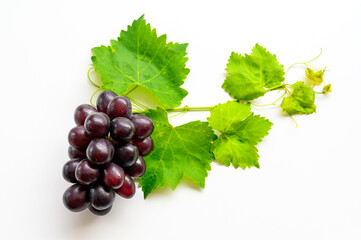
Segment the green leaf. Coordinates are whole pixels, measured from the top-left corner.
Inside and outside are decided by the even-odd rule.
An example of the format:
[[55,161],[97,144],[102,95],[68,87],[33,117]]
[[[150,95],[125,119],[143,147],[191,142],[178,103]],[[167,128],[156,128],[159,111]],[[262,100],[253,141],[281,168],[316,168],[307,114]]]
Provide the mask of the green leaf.
[[212,157],[211,152],[212,142],[216,137],[207,122],[196,121],[190,122],[180,126],[174,127],[169,124],[166,110],[159,108],[156,110],[150,110],[146,115],[154,120],[155,127],[152,136],[154,143],[154,149],[152,153],[145,158],[147,169],[145,173],[140,179],[140,185],[146,198],[148,194],[157,189],[168,185],[174,190],[177,186],[183,177],[188,178],[204,189],[205,184],[205,180],[211,167]]
[[290,115],[299,114],[310,114],[315,112],[316,111],[316,107],[314,103],[315,97],[315,93],[313,89],[309,86],[300,81],[297,82],[293,84],[292,85],[293,91],[291,95],[287,97],[284,98],[281,104],[281,108]]
[[247,167],[251,167],[253,166],[258,168],[260,167],[258,161],[259,156],[257,152],[258,152],[257,148],[250,144],[245,142],[241,142],[235,135],[222,134],[214,143],[213,149],[213,153],[217,161],[229,167],[231,162],[235,168],[241,167],[244,169]]
[[211,110],[211,115],[208,119],[211,127],[220,132],[220,135],[213,145],[212,151],[216,160],[221,163],[227,166],[231,164],[236,168],[240,167],[244,168],[253,166],[259,168],[257,149],[254,145],[261,141],[263,137],[267,135],[273,123],[262,117],[253,115],[250,108],[249,104],[244,104],[237,102],[229,101],[226,103],[217,105],[214,109]]
[[284,67],[278,63],[276,55],[272,54],[257,43],[252,50],[250,55],[246,54],[243,56],[234,52],[232,52],[228,62],[226,70],[227,72],[227,76],[222,86],[233,98],[240,100],[251,100],[262,96],[266,93],[266,89],[276,87],[284,81]]
[[137,86],[141,86],[150,91],[160,103],[163,107],[173,107],[180,104],[183,98],[187,95],[187,91],[180,87],[190,70],[185,67],[185,63],[189,59],[185,57],[188,44],[166,43],[166,35],[157,36],[156,30],[151,28],[150,24],[147,24],[143,16],[137,19],[128,27],[127,31],[122,30],[117,40],[111,40],[111,46],[107,46],[96,47],[92,49],[93,55],[92,57],[93,65],[101,77],[102,83],[101,90],[112,90],[119,95],[123,94]]
[[233,126],[234,123],[241,121],[251,115],[251,109],[250,104],[241,104],[237,102],[228,101],[226,104],[218,104],[211,112],[211,116],[208,120],[212,128],[222,133],[235,133],[235,130]]
[[306,72],[306,78],[308,83],[312,86],[319,85],[323,83],[323,77],[325,70],[325,69],[318,71],[315,72],[315,71],[307,67]]
[[259,143],[263,138],[263,137],[267,135],[273,124],[267,119],[258,115],[253,115],[253,114],[247,118],[243,121],[234,125],[235,130],[236,128],[237,135],[241,141],[251,143],[249,144],[255,145]]

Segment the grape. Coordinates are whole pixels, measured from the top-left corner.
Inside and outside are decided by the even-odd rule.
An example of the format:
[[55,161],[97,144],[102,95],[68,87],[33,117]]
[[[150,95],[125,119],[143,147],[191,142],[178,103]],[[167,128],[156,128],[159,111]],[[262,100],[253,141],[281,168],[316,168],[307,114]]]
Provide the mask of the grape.
[[75,159],[77,160],[71,160],[65,163],[64,167],[63,165],[63,170],[62,172],[64,179],[68,181],[69,182],[73,183],[77,183],[77,181],[75,175],[75,170],[78,165],[79,164],[81,160],[79,159]]
[[124,182],[124,176],[125,174],[123,168],[116,164],[111,162],[111,163],[106,166],[103,171],[103,182],[108,186],[114,188],[118,188],[122,186]]
[[135,193],[135,184],[133,178],[142,177],[146,170],[146,164],[143,156],[150,154],[154,147],[152,138],[150,136],[154,129],[154,123],[149,117],[138,114],[132,115],[132,108],[130,100],[123,96],[117,96],[113,91],[104,91],[99,96],[97,100],[97,109],[86,103],[77,107],[74,113],[74,119],[77,126],[71,129],[68,135],[68,141],[70,145],[68,149],[68,153],[70,160],[65,163],[62,170],[62,174],[65,180],[75,184],[68,188],[63,195],[63,201],[65,206],[71,211],[78,212],[88,208],[90,212],[96,215],[101,216],[108,214],[112,207],[116,193],[125,198],[132,198]]
[[107,109],[110,102],[117,96],[114,92],[108,90],[103,92],[98,96],[97,100],[96,105],[99,112],[107,113]]
[[100,185],[96,185],[91,188],[89,193],[91,205],[96,209],[99,210],[104,210],[110,207],[111,207],[112,204],[114,200],[115,195],[113,189],[109,187]]
[[143,156],[143,157],[148,155],[153,151],[154,145],[153,141],[151,137],[147,137],[147,138],[139,140],[134,139],[130,141],[133,144],[138,148],[139,152],[140,155]]
[[122,117],[118,117],[114,119],[113,119],[111,123],[110,124],[110,136],[114,139],[120,141],[131,140],[134,135],[135,131],[135,127],[133,123],[129,119]]
[[125,174],[125,179],[123,184],[121,188],[115,189],[115,191],[116,193],[121,196],[128,199],[133,197],[135,193],[135,184],[133,180],[130,175]]
[[86,185],[89,185],[95,182],[96,182],[100,175],[99,169],[94,166],[92,166],[88,159],[83,159],[78,165],[76,168],[75,172],[75,176],[79,183]]
[[110,140],[103,138],[96,138],[98,139],[93,139],[90,143],[86,151],[86,153],[87,157],[92,164],[98,165],[105,164],[109,163],[112,159],[114,154],[114,147]]
[[78,149],[79,150],[85,150],[92,139],[87,133],[85,130],[84,126],[80,125],[81,126],[77,126],[71,129],[68,135],[68,140],[71,146],[72,146]]
[[85,186],[78,184],[74,184],[65,191],[63,197],[63,202],[66,207],[70,210],[75,212],[79,212],[85,209],[89,206],[89,201],[87,189]]
[[132,108],[131,103],[128,98],[127,98],[123,96],[116,96],[109,104],[107,110],[107,114],[111,120],[117,117],[123,117],[130,118],[132,112]]
[[88,208],[90,211],[91,212],[96,215],[99,216],[103,216],[109,213],[112,207],[111,205],[110,207],[103,210],[98,210],[92,206],[90,205]]
[[83,125],[86,118],[86,117],[92,113],[97,112],[97,110],[92,106],[88,104],[82,104],[75,109],[74,116],[75,123],[78,125]]
[[124,168],[124,171],[132,177],[133,177],[137,178],[142,176],[145,172],[146,168],[146,165],[144,159],[140,156],[139,156],[135,163],[130,166],[131,167]]
[[143,115],[133,115],[130,119],[133,123],[135,127],[135,131],[134,138],[141,139],[143,139],[149,136],[150,136],[153,131],[154,127],[153,121],[148,117]]
[[107,136],[109,131],[110,125],[110,121],[109,117],[105,114],[101,112],[97,112],[89,115],[86,119],[84,123],[84,125],[85,129],[90,136],[95,137],[103,137]]
[[68,151],[68,155],[70,159],[82,159],[86,158],[86,154],[85,151],[81,151],[71,146],[69,146]]
[[127,143],[115,149],[114,160],[117,163],[121,166],[124,167],[128,167],[132,165],[137,159],[139,155],[137,147],[130,143]]

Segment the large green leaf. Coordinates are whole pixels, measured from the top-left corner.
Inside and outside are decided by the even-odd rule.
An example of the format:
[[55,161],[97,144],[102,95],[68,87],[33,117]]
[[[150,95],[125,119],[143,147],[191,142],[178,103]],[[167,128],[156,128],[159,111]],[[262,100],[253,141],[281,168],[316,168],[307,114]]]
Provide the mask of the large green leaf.
[[189,59],[185,57],[188,44],[166,43],[166,35],[157,36],[156,30],[151,28],[150,24],[147,24],[143,16],[137,19],[128,27],[127,31],[121,31],[120,35],[117,40],[111,40],[111,45],[107,47],[105,46],[96,47],[92,49],[94,56],[92,56],[93,65],[101,77],[102,83],[101,90],[112,90],[119,95],[123,94],[137,86],[141,86],[150,91],[159,101],[164,107],[173,107],[180,104],[183,98],[187,95],[187,90],[180,88],[190,70],[185,67],[185,63]]
[[174,190],[184,176],[188,178],[201,187],[205,187],[205,180],[211,167],[212,157],[211,152],[212,142],[216,137],[207,122],[196,121],[190,122],[180,126],[174,127],[169,124],[167,113],[164,109],[159,108],[156,110],[149,110],[147,116],[153,119],[155,126],[152,136],[154,143],[154,149],[152,153],[145,158],[147,169],[144,175],[141,177],[140,182],[145,198],[150,193],[160,187],[169,185]]

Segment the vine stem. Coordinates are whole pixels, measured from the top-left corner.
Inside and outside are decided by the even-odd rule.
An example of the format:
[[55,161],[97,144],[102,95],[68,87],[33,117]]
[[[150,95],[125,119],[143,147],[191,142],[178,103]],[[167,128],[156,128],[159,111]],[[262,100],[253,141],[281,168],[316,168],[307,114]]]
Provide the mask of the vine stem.
[[320,53],[315,57],[308,61],[304,62],[298,62],[291,65],[290,65],[286,71],[285,75],[283,76],[286,78],[288,72],[293,66],[301,64],[306,66],[307,67],[308,67],[307,63],[309,63],[315,60],[319,57],[321,56],[323,50],[322,49],[321,47]]
[[91,84],[98,88],[100,88],[100,86],[93,82],[90,77],[90,71],[94,69],[95,69],[95,67],[91,67],[91,69],[90,67],[87,73],[88,80],[89,80]]
[[[193,107],[183,106],[185,107],[174,108],[170,108],[164,109],[168,112],[179,112],[196,111],[209,111],[216,107],[217,106],[201,107]],[[147,109],[137,112],[140,113],[146,112],[149,110]]]
[[93,107],[97,107],[93,104],[93,101],[92,103],[93,98],[97,92],[101,90],[99,87],[92,95],[90,99],[90,103]]

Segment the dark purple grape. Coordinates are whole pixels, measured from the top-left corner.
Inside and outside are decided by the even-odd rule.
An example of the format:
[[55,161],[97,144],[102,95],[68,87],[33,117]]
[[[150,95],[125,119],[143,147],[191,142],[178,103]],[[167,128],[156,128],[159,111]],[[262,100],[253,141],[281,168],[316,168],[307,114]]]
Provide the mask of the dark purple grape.
[[78,182],[82,184],[89,185],[97,181],[100,175],[100,173],[99,169],[94,166],[92,166],[88,159],[83,159],[78,165],[76,168],[75,173],[76,180],[78,180]]
[[64,178],[64,179],[68,181],[69,182],[73,183],[77,183],[77,181],[75,175],[75,170],[78,165],[79,164],[81,160],[79,159],[75,159],[77,160],[71,160],[65,163],[65,166],[64,164],[62,174]]
[[107,113],[107,109],[110,102],[117,96],[114,92],[107,90],[103,92],[98,96],[96,104],[98,111],[105,113]]
[[112,207],[111,205],[109,208],[102,210],[98,210],[92,206],[90,205],[88,208],[90,211],[91,212],[96,215],[99,216],[103,216],[109,213]]
[[96,185],[91,188],[89,192],[90,200],[91,204],[95,209],[100,210],[104,210],[108,208],[112,205],[115,196],[114,189],[111,188],[106,186],[100,185]]
[[88,145],[91,141],[92,140],[91,136],[89,136],[85,130],[84,126],[80,125],[71,129],[68,136],[68,140],[71,146],[72,146],[82,151],[82,150],[86,150],[86,149]]
[[118,117],[114,119],[113,119],[110,124],[110,136],[114,139],[120,141],[125,141],[129,140],[133,138],[135,132],[135,128],[133,122],[130,120],[126,118],[122,117]]
[[144,139],[149,136],[150,136],[154,129],[154,124],[152,120],[148,117],[143,115],[133,115],[130,119],[133,123],[135,127],[135,131],[134,138],[140,139]]
[[86,151],[86,153],[87,157],[92,164],[100,165],[109,163],[112,159],[114,155],[114,147],[110,140],[103,138],[96,138],[98,139],[93,139],[90,143]]
[[69,146],[68,151],[68,155],[70,159],[82,159],[86,158],[86,153],[85,151],[81,151],[71,146]]
[[113,160],[118,164],[123,167],[128,167],[132,165],[137,159],[139,155],[139,153],[137,147],[132,144],[128,142],[128,143],[116,148]]
[[134,181],[130,175],[125,174],[125,180],[121,188],[115,189],[115,191],[116,193],[124,198],[126,198],[128,199],[133,197],[135,193],[135,185]]
[[131,167],[124,168],[124,171],[129,175],[136,178],[140,177],[145,173],[146,169],[146,165],[144,159],[140,156],[139,156],[135,163],[130,166]]
[[115,189],[121,187],[124,182],[124,176],[125,174],[123,168],[116,164],[112,162],[111,161],[103,170],[103,181],[106,185]]
[[74,212],[79,212],[85,209],[89,206],[89,201],[88,194],[86,186],[85,186],[78,184],[74,184],[65,191],[63,197],[63,202],[66,207],[70,210]]
[[84,125],[85,129],[90,136],[97,137],[104,137],[108,135],[110,127],[110,121],[109,117],[105,114],[101,112],[97,112],[89,115],[86,119],[84,123]]
[[83,125],[86,118],[86,117],[92,113],[97,112],[97,110],[92,106],[88,104],[82,104],[75,109],[74,116],[75,123],[78,125]]
[[123,96],[116,96],[109,104],[107,110],[107,114],[111,120],[117,117],[123,117],[130,118],[132,112],[132,108],[131,103],[128,98],[127,98]]
[[147,137],[147,138],[141,140],[137,140],[135,139],[131,140],[131,143],[135,145],[138,149],[139,151],[139,155],[143,156],[143,157],[148,155],[153,151],[154,145],[153,141],[151,137]]

